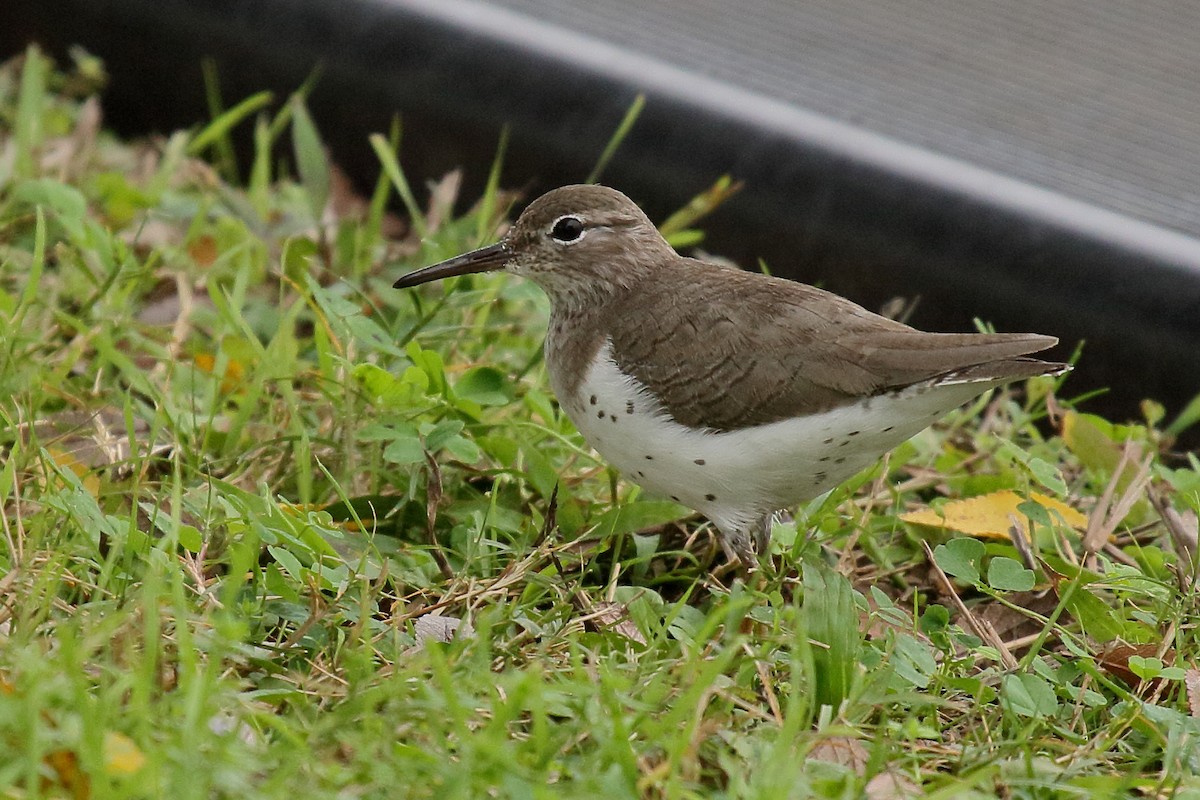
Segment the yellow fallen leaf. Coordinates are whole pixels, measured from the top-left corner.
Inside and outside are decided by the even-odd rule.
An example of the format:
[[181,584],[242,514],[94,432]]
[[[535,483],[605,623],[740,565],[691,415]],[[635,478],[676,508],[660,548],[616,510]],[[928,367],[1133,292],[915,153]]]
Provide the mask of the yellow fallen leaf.
[[[245,374],[245,368],[238,360],[231,358],[227,360],[221,384],[221,392],[232,393],[241,383]],[[193,359],[198,368],[205,372],[212,374],[216,366],[216,357],[206,353],[196,354]]]
[[108,731],[105,736],[104,748],[105,770],[109,775],[127,775],[137,772],[145,765],[146,757],[131,739],[118,732]]
[[[92,796],[90,779],[82,770],[76,753],[68,749],[58,749],[46,754],[43,761],[53,774],[53,779],[44,779],[44,785],[57,785],[65,789],[74,800],[88,800]],[[110,731],[105,733],[104,748],[104,769],[110,776],[129,775],[135,773],[145,765],[146,757],[133,741],[121,733]],[[10,695],[15,693],[15,688],[0,671],[0,693]],[[55,727],[53,720],[43,711],[43,717],[51,727]]]
[[[901,514],[901,519],[906,522],[957,531],[981,538],[994,538],[1009,539],[1008,530],[1012,523],[1008,516],[1015,516],[1023,533],[1028,538],[1024,516],[1017,508],[1026,499],[1012,490],[1005,490],[970,498],[948,502],[938,511],[927,509]],[[1036,493],[1031,493],[1030,498],[1051,512],[1056,512],[1071,527],[1082,529],[1088,524],[1086,516],[1061,501]]]
[[94,497],[98,497],[100,490],[100,477],[73,454],[51,444],[45,449],[55,464],[62,469],[69,470],[77,476],[86,490]]

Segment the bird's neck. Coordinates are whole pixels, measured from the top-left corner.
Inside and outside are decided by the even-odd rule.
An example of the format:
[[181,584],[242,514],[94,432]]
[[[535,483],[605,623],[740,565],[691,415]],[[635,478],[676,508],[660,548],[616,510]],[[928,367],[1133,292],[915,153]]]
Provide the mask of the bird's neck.
[[622,289],[618,291],[573,293],[568,295],[558,293],[551,295],[551,310],[544,350],[547,367],[554,390],[560,397],[573,396],[578,390],[579,385],[603,344],[614,316],[621,314],[620,310],[628,305],[629,290]]

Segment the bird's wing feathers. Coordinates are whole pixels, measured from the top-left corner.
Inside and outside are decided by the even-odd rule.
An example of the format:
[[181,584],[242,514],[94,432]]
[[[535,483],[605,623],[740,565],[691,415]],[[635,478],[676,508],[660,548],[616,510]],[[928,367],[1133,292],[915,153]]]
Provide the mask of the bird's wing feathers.
[[[648,281],[636,286],[640,325],[607,325],[618,366],[648,386],[679,422],[695,427],[729,430],[830,409],[851,401],[961,371],[965,380],[1001,382],[1051,371],[1052,364],[1016,357],[1053,346],[1054,337],[1018,334],[937,334],[921,332],[869,312],[850,301],[806,285],[721,269],[719,278],[671,283],[674,290],[665,290],[661,283]],[[709,273],[720,268],[690,260],[680,261],[680,268]],[[625,313],[627,309],[615,303],[611,314]]]

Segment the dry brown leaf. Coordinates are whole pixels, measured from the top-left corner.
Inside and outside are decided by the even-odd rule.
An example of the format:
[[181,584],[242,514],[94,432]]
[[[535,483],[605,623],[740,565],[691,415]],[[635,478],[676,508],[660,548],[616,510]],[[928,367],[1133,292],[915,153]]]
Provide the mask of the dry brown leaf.
[[210,235],[205,234],[197,237],[187,244],[186,250],[196,265],[202,268],[211,267],[219,255],[219,250],[215,239]]
[[462,171],[456,169],[448,173],[430,187],[430,197],[425,221],[427,229],[430,233],[436,232],[441,226],[445,220],[452,218],[454,206],[459,197],[462,179]]
[[163,249],[177,245],[182,239],[185,232],[179,225],[161,220],[151,216],[142,221],[137,225],[122,229],[118,234],[122,241],[137,248],[141,252],[149,252],[155,249]]
[[[154,444],[141,441],[149,432],[149,425],[142,420],[135,418],[133,432],[127,431],[124,415],[119,408],[107,407],[94,410],[67,410],[48,415],[31,423],[22,424],[18,429],[24,434],[31,432],[51,453],[58,466],[71,469],[82,479],[87,471],[130,464],[136,455],[153,458],[161,456],[170,450],[170,445],[164,443]],[[29,438],[23,436],[23,441],[30,442]]]
[[[832,736],[819,742],[808,752],[808,758],[838,764],[852,770],[860,776],[865,775],[871,757],[859,740],[848,736]],[[865,785],[865,796],[870,800],[898,800],[922,795],[920,787],[905,776],[886,771],[875,775]]]
[[[147,298],[145,303],[137,313],[137,320],[143,324],[159,326],[185,325],[191,320],[187,319],[198,310],[210,310],[216,308],[205,290],[201,290],[184,298],[175,288],[173,284],[165,284],[171,289],[157,292]],[[182,342],[186,337],[187,328],[183,328],[183,333],[172,337],[173,343]],[[184,280],[181,285],[187,285]]]
[[609,601],[595,601],[582,592],[576,592],[576,600],[586,614],[579,621],[589,625],[595,630],[600,631],[607,629],[619,634],[632,641],[643,645],[647,643],[645,638],[634,622],[629,617],[627,605]]
[[73,751],[63,749],[50,752],[43,759],[45,764],[49,766],[54,775],[53,779],[47,777],[43,777],[43,789],[47,789],[55,784],[65,789],[74,800],[87,800],[92,796],[89,776],[81,770],[78,757]]
[[436,460],[430,452],[426,451],[425,458],[429,471],[426,487],[426,538],[430,548],[430,552],[438,566],[441,573],[448,582],[454,582],[455,574],[437,539],[436,532],[436,523],[439,505],[443,496],[443,486],[440,468]]
[[1185,671],[1184,683],[1188,701],[1190,713],[1192,717],[1200,718],[1200,670],[1193,667]]
[[[1129,665],[1130,658],[1134,656],[1145,658],[1159,657],[1159,644],[1145,644],[1133,645],[1121,643],[1114,643],[1103,648],[1097,655],[1097,661],[1105,672],[1118,678],[1131,687],[1137,687],[1142,683],[1142,679],[1132,671]],[[1171,666],[1175,659],[1175,649],[1169,649],[1160,656],[1165,666]],[[1147,689],[1152,692],[1154,687],[1161,681],[1156,679],[1147,682]]]
[[97,137],[100,130],[103,116],[101,105],[98,96],[89,96],[81,106],[75,128],[70,137],[71,141],[70,163],[66,165],[66,179],[76,180],[85,173],[95,151]]
[[958,594],[949,578],[934,557],[933,551],[928,542],[922,541],[921,544],[924,550],[938,589],[941,594],[949,598],[957,610],[960,620],[982,640],[997,650],[1005,669],[1015,669],[1019,663],[988,621],[978,619],[966,605]]
[[[1024,535],[1028,538],[1029,534],[1024,525],[1025,521],[1017,507],[1026,500],[1014,491],[1005,490],[970,498],[948,502],[939,511],[924,509],[900,515],[902,520],[911,523],[960,532],[980,538],[992,538],[1009,540],[1010,515],[1016,517]],[[1038,493],[1031,493],[1029,498],[1053,513],[1057,512],[1069,526],[1079,529],[1085,528],[1088,520],[1086,516],[1063,502]]]
[[865,796],[870,800],[898,800],[922,796],[923,792],[917,784],[907,777],[890,772],[883,772],[874,776],[867,784],[865,788]]
[[1007,604],[992,603],[983,605],[975,609],[980,620],[990,625],[999,637],[1007,643],[1017,640],[1039,631],[1045,626],[1032,615],[1050,616],[1058,604],[1058,598],[1055,593],[1047,591],[1030,591],[1007,594],[1007,599],[1012,606],[1018,606],[1030,613],[1024,613],[1014,609]]
[[869,754],[859,740],[846,736],[831,736],[820,741],[809,751],[808,758],[838,764],[849,768],[859,775],[863,775],[870,758]]
[[338,165],[329,160],[326,153],[329,170],[329,194],[327,206],[327,212],[332,213],[333,217],[338,220],[347,218],[358,219],[364,218],[369,208],[369,200],[359,194],[352,180]]
[[1200,549],[1200,520],[1191,508],[1179,513],[1172,505],[1167,495],[1167,486],[1151,487],[1149,494],[1150,501],[1168,530],[1179,554],[1186,559],[1194,562]]
[[458,618],[433,613],[419,616],[413,620],[414,634],[418,644],[425,644],[429,642],[435,642],[448,643],[457,637],[470,638],[474,636],[474,631],[471,625]]

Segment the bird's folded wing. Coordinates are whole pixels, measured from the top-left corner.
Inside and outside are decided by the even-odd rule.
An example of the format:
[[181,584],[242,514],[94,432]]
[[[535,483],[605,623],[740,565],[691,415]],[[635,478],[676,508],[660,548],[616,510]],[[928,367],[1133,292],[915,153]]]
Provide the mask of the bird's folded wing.
[[[973,381],[1017,379],[1049,370],[1030,365],[1044,363],[1016,357],[1053,346],[1055,338],[1031,334],[929,334],[869,312],[843,298],[803,284],[728,271],[721,282],[674,283],[672,291],[647,285],[638,286],[639,325],[611,325],[613,355],[621,369],[647,386],[678,422],[697,428],[732,430],[826,410],[867,397],[970,368]],[[994,375],[984,375],[990,362],[997,362]]]

